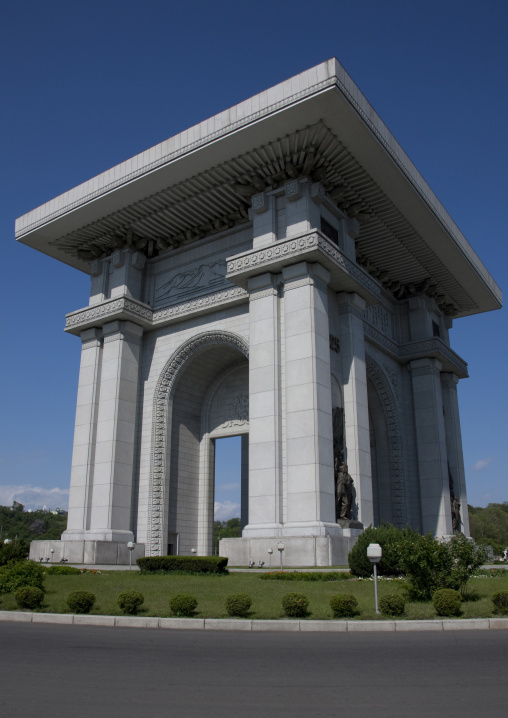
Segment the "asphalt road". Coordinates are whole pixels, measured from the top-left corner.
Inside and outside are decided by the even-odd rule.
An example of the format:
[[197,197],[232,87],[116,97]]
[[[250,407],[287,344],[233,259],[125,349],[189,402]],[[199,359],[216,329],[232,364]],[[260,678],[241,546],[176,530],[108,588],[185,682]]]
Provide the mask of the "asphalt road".
[[461,631],[430,633],[303,634],[183,631],[4,623],[0,624],[0,716],[32,718],[175,718],[223,716],[250,718],[336,716],[410,718],[508,716],[508,631]]

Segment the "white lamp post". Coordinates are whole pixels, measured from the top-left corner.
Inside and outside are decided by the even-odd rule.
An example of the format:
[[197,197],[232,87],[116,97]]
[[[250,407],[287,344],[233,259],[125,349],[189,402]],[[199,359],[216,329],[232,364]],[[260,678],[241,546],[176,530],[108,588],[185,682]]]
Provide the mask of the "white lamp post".
[[283,552],[285,548],[285,545],[282,543],[278,543],[277,548],[280,553],[280,570],[283,571]]
[[271,569],[272,563],[272,559],[273,549],[271,548],[268,549],[269,559],[269,565]]
[[131,541],[127,543],[127,547],[129,551],[129,559],[130,557],[129,566],[129,570],[131,570],[132,566],[132,553],[135,547],[135,546],[134,542],[131,542]]
[[380,561],[382,557],[382,547],[377,543],[371,543],[367,548],[367,556],[373,565],[374,573],[375,606],[375,612],[379,615],[378,603],[377,580],[377,565]]
[[52,548],[50,549],[51,557],[51,561],[53,564],[53,559],[54,549]]

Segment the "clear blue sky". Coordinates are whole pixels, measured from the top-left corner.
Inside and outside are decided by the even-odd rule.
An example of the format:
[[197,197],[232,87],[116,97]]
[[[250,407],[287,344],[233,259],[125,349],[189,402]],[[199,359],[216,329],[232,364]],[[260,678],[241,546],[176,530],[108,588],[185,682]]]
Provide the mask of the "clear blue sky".
[[[288,0],[174,2],[170,0],[89,0],[85,2],[20,0],[3,5],[0,33],[0,59],[2,153],[0,230],[2,247],[1,276],[2,348],[1,353],[0,504],[11,504],[14,497],[29,506],[65,506],[69,479],[80,348],[80,340],[63,334],[64,314],[88,304],[89,278],[14,241],[15,218],[94,175],[216,113],[330,57],[336,56],[397,138],[502,288],[507,286],[508,46],[508,5],[504,0],[428,2],[392,1]],[[477,505],[508,500],[507,311],[458,320],[452,332],[452,347],[469,362],[470,379],[459,382],[465,463],[470,504]],[[229,470],[226,450],[217,479],[220,503],[238,504],[238,474]]]

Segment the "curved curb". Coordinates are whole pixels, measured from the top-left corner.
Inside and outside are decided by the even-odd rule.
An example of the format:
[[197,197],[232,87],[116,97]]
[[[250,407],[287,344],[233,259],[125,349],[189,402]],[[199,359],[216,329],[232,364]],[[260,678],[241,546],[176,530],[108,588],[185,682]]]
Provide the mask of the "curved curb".
[[28,623],[143,628],[199,630],[224,630],[298,632],[397,632],[420,631],[489,630],[508,629],[508,618],[459,619],[394,621],[384,620],[347,621],[333,620],[268,620],[181,618],[169,618],[130,616],[88,615],[40,613],[10,611],[0,611],[0,621],[8,621]]

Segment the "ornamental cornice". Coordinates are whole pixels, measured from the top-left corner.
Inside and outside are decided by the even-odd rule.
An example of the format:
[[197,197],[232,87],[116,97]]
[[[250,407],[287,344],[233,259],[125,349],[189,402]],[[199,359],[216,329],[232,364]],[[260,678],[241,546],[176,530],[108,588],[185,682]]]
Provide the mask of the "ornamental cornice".
[[346,257],[334,243],[318,231],[288,238],[259,249],[253,250],[228,258],[226,278],[242,287],[246,287],[249,278],[259,273],[269,271],[277,274],[286,266],[302,261],[318,262],[331,273],[329,285],[334,291],[354,291],[361,295],[370,303],[380,298],[381,294],[380,286],[366,271]]
[[221,305],[248,301],[248,292],[237,286],[232,288],[207,295],[191,301],[154,311],[147,305],[141,302],[123,297],[118,299],[109,300],[97,305],[79,310],[66,316],[66,322],[65,331],[75,334],[79,334],[85,329],[91,327],[98,327],[113,320],[129,320],[140,325],[145,329],[162,326],[192,315],[206,313]]
[[441,361],[444,371],[456,373],[460,378],[468,378],[468,368],[467,363],[438,337],[435,337],[427,340],[413,342],[402,345],[399,349],[400,357],[408,361],[419,358],[426,357],[436,357]]
[[93,326],[101,326],[105,323],[109,322],[113,319],[127,319],[146,327],[151,327],[153,312],[149,306],[138,301],[123,297],[120,298],[106,301],[100,304],[82,309],[67,315],[66,322],[65,331],[76,334],[81,333],[85,328]]
[[438,337],[431,338],[427,340],[411,342],[400,345],[391,340],[366,322],[364,322],[364,332],[366,339],[377,345],[388,353],[400,363],[407,363],[415,359],[424,358],[437,358],[441,362],[444,372],[450,372],[455,374],[460,378],[468,378],[468,370],[467,363]]

